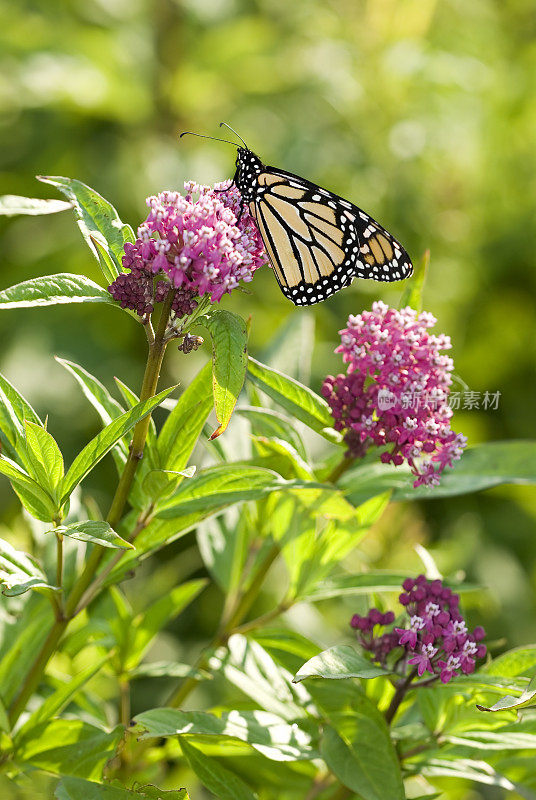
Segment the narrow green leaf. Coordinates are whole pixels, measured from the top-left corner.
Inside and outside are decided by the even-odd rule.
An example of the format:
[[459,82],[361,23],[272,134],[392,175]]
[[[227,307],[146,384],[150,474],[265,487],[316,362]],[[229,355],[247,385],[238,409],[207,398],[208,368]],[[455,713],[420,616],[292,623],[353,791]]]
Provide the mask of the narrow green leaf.
[[245,322],[237,315],[222,309],[218,309],[202,319],[202,324],[209,332],[211,336],[213,353],[213,385],[214,405],[217,419],[220,424],[216,431],[212,434],[211,439],[216,438],[226,430],[244,383],[247,364],[247,334]]
[[3,587],[2,592],[5,596],[17,596],[31,589],[48,589],[57,590],[54,586],[50,585],[46,577],[33,557],[21,551],[16,550],[11,544],[4,539],[0,539],[0,583]]
[[409,306],[417,312],[421,312],[423,305],[423,295],[430,262],[430,250],[426,250],[419,262],[415,265],[412,277],[406,281],[405,287],[398,307],[403,308]]
[[365,800],[404,800],[405,796],[399,763],[386,722],[371,701],[364,696],[356,697],[356,708],[351,715],[334,715],[331,720],[331,725],[324,728],[320,751],[322,757],[329,768],[342,783]]
[[162,790],[153,785],[139,786],[132,790],[107,784],[96,783],[79,778],[64,776],[56,787],[55,794],[56,800],[190,800],[186,789],[172,790]]
[[158,437],[158,450],[162,467],[171,470],[181,470],[185,468],[213,405],[213,399],[211,382],[212,372],[212,366],[209,362],[202,369],[179,398],[175,406],[167,418]]
[[216,519],[209,519],[198,525],[196,531],[198,547],[204,563],[213,578],[226,593],[237,592],[242,578],[242,574],[247,558],[250,535],[247,522],[236,508],[232,508],[227,513]]
[[134,549],[133,545],[118,535],[110,526],[106,521],[88,520],[84,521],[76,522],[66,526],[60,526],[50,531],[79,541],[88,542],[109,548],[128,549]]
[[528,800],[535,800],[536,796],[533,792],[497,772],[487,761],[457,758],[453,760],[437,758],[428,759],[426,763],[418,765],[419,774],[428,777],[447,777],[470,780],[486,785],[500,787],[510,792],[516,792]]
[[306,716],[305,708],[312,699],[304,686],[292,684],[292,674],[280,666],[260,644],[239,634],[234,634],[229,639],[227,648],[220,649],[212,657],[209,664],[213,671],[222,673],[228,681],[258,705],[288,721],[295,721]]
[[[23,424],[25,420],[33,423],[42,426],[43,424],[39,417],[27,400],[18,392],[4,376],[0,374],[0,428],[5,434],[11,444],[15,447],[17,444],[17,439],[23,435]],[[6,410],[6,401],[14,415],[14,421],[9,415]]]
[[[156,459],[156,447],[157,437],[156,426],[153,419],[151,419],[146,444],[146,452],[150,457],[151,462],[156,468],[158,465]],[[139,401],[138,395],[124,383],[119,378],[115,377],[114,379],[121,394],[129,408],[133,408]]]
[[533,667],[536,667],[536,644],[531,644],[514,648],[498,656],[483,667],[481,671],[493,676],[499,675],[502,676],[514,677],[528,674],[532,674]]
[[160,661],[156,662],[145,662],[138,666],[127,671],[129,681],[141,678],[176,677],[184,678],[191,677],[198,681],[212,679],[212,675],[208,672],[194,669],[189,665],[174,661]]
[[108,254],[115,267],[116,275],[123,270],[121,260],[124,253],[124,243],[136,241],[131,227],[121,221],[115,208],[97,192],[78,180],[57,176],[38,176],[38,179],[54,186],[68,198],[73,204],[79,227],[86,242],[95,256],[100,261],[94,242],[96,240]]
[[0,472],[8,477],[14,490],[19,498],[21,502],[28,512],[37,519],[46,522],[51,522],[55,519],[58,509],[57,504],[51,496],[31,477],[20,467],[16,463],[5,457],[0,457]]
[[25,430],[27,449],[32,477],[38,482],[41,487],[55,498],[64,474],[64,466],[62,454],[55,440],[49,432],[39,425],[26,421]]
[[195,477],[181,485],[172,497],[158,505],[156,517],[169,519],[202,510],[222,507],[232,502],[254,500],[272,492],[287,489],[295,489],[312,484],[301,481],[286,481],[273,471],[259,467],[226,465],[213,467],[200,471]]
[[182,470],[164,470],[158,469],[152,470],[145,475],[143,482],[143,490],[153,501],[170,495],[176,488],[182,477],[192,477],[195,473],[196,468],[193,466]]
[[536,749],[536,734],[510,729],[505,727],[494,731],[484,730],[463,731],[460,735],[444,734],[441,735],[441,740],[451,744],[474,749],[488,751],[494,751],[525,749]]
[[177,386],[172,386],[153,397],[140,403],[113,421],[91,440],[75,459],[64,478],[62,504],[68,498],[74,489],[114,445],[123,436],[148,414],[152,412]]
[[253,435],[282,439],[293,446],[302,458],[306,459],[307,455],[301,438],[295,429],[294,425],[289,418],[277,411],[253,406],[241,406],[237,408],[235,413],[245,417],[250,423]]
[[[345,597],[387,592],[400,592],[402,583],[407,578],[417,574],[410,571],[403,573],[387,572],[365,573],[354,575],[342,575],[331,577],[319,583],[302,597],[309,602],[315,602],[338,597]],[[447,585],[458,593],[470,591],[474,591],[477,587],[473,584],[459,584],[446,581]]]
[[307,387],[296,380],[249,357],[248,362],[248,377],[254,384],[294,417],[330,441],[339,443],[341,436],[332,429],[333,422],[327,402],[320,396]]
[[205,787],[220,800],[255,800],[257,796],[240,777],[226,768],[220,765],[218,761],[205,755],[198,749],[189,744],[184,737],[180,737],[181,748],[190,765]]
[[0,310],[4,309],[74,303],[100,302],[109,304],[115,307],[120,308],[107,291],[85,276],[66,273],[39,277],[22,282],[0,292]]
[[334,679],[359,678],[369,679],[390,674],[388,671],[372,663],[370,659],[360,653],[350,646],[344,645],[330,648],[313,657],[302,666],[292,681],[296,683],[308,678],[321,678]]
[[499,700],[493,705],[489,707],[477,704],[477,708],[481,711],[488,712],[497,712],[512,709],[516,709],[532,705],[536,705],[536,675],[531,680],[527,687],[519,697],[507,695]]
[[13,195],[5,195],[0,197],[0,215],[8,216],[23,215],[45,215],[60,212],[72,208],[72,203],[67,202],[54,199],[49,199],[31,198]]
[[311,736],[296,725],[272,713],[259,710],[245,710],[225,712],[220,717],[202,712],[186,712],[168,708],[158,708],[140,714],[135,717],[137,727],[134,732],[141,733],[141,739],[182,735],[201,736],[231,737],[247,743],[270,760],[283,761],[309,760],[318,757],[312,746]]
[[17,733],[15,742],[22,738],[34,727],[49,720],[64,709],[77,693],[101,668],[110,658],[109,653],[91,665],[72,677],[55,691],[31,714]]
[[536,484],[536,441],[524,440],[485,443],[468,449],[454,465],[452,469],[447,469],[443,472],[439,486],[413,488],[413,477],[408,469],[403,466],[397,467],[379,462],[358,466],[344,474],[338,482],[339,487],[345,490],[348,498],[352,503],[357,504],[387,489],[393,489],[392,500],[411,500],[434,499],[460,495],[482,490],[505,484]]
[[18,739],[15,753],[17,760],[59,775],[72,775],[92,779],[99,779],[106,763],[114,754],[124,732],[122,726],[117,727],[109,734],[94,726],[79,720],[55,719],[39,724]]

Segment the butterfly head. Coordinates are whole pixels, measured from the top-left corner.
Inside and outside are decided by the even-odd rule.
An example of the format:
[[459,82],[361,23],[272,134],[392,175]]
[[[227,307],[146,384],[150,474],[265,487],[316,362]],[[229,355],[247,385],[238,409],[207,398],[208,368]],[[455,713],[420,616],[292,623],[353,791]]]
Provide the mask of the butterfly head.
[[233,180],[240,192],[244,201],[248,202],[255,197],[256,183],[256,176],[263,171],[264,168],[260,158],[247,148],[243,147],[237,147],[236,170],[235,175]]

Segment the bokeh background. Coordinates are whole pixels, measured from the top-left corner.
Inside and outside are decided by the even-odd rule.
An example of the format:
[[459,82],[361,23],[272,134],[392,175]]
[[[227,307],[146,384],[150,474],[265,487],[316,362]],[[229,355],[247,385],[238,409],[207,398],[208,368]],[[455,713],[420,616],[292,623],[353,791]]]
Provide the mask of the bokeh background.
[[[229,121],[264,160],[314,180],[362,206],[398,236],[416,260],[430,247],[431,265],[424,306],[438,317],[438,328],[453,338],[456,375],[474,392],[501,391],[498,411],[457,411],[454,427],[469,436],[469,443],[534,436],[536,407],[535,232],[536,16],[530,0],[266,0],[4,0],[0,38],[0,193],[54,197],[51,187],[35,182],[35,174],[66,175],[84,180],[113,202],[123,219],[136,226],[145,216],[145,196],[167,188],[180,189],[185,179],[211,183],[232,175],[235,152],[225,144],[177,136],[184,129],[217,135],[220,120]],[[364,544],[364,558],[377,568],[419,568],[414,543],[427,545],[444,572],[461,571],[490,590],[468,599],[471,622],[484,624],[498,648],[535,641],[536,495],[532,487],[504,487],[465,497],[395,506]],[[53,359],[54,353],[82,364],[111,388],[114,374],[139,387],[145,355],[144,333],[127,316],[98,305],[3,312],[0,316],[0,368],[45,416],[69,459],[97,429],[97,420],[73,381]],[[262,269],[250,285],[251,293],[224,298],[222,305],[252,319],[250,352],[262,358],[271,337],[297,315],[304,315],[312,347],[310,382],[318,390],[325,373],[340,371],[339,358],[332,353],[348,313],[358,313],[378,298],[397,304],[402,288],[361,282],[308,311],[296,309],[280,294],[269,268]],[[36,275],[67,271],[102,279],[69,214],[1,221],[1,288]],[[183,653],[212,633],[214,595],[192,616],[170,629],[168,646]],[[165,381],[185,381],[209,351],[188,357],[173,351],[167,358]],[[173,576],[199,559],[190,537],[162,556]],[[19,510],[3,478],[0,487],[1,524],[14,525]],[[351,602],[327,609],[334,640],[345,633]],[[106,462],[87,485],[104,502],[114,468]],[[290,362],[299,363],[302,344],[290,327],[286,345]],[[491,790],[459,788],[453,798],[498,797]]]

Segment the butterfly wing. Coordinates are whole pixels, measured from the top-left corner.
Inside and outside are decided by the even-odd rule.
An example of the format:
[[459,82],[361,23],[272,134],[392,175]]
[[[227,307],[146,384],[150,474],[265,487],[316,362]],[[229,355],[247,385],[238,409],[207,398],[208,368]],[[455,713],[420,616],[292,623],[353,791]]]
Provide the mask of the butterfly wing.
[[358,207],[338,196],[298,176],[275,168],[267,167],[257,176],[256,196],[250,204],[251,213],[255,218],[277,279],[284,294],[297,305],[309,305],[323,300],[351,283],[354,277],[386,281],[402,280],[412,274],[412,263],[407,253],[394,237]]

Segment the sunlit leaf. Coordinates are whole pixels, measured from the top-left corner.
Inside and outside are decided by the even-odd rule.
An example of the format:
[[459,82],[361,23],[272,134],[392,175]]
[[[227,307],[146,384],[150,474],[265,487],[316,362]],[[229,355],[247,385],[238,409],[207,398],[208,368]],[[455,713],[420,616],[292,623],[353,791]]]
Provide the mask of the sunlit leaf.
[[219,426],[210,438],[215,438],[223,433],[227,427],[244,383],[247,363],[247,337],[246,326],[242,318],[237,315],[219,308],[202,319],[202,324],[209,332],[211,336],[213,353],[213,375],[212,379],[215,411]]
[[124,243],[135,241],[134,233],[131,227],[121,221],[115,208],[92,188],[77,180],[58,176],[39,176],[39,180],[54,186],[68,198],[73,204],[79,227],[86,242],[100,263],[99,256],[93,241],[97,240],[108,253],[115,267],[116,275],[123,270],[121,260],[124,253]]
[[109,548],[134,549],[134,546],[117,534],[106,521],[96,520],[87,520],[73,523],[66,526],[58,526],[53,532],[69,537],[75,540],[86,542]]
[[205,787],[220,800],[255,800],[256,795],[241,778],[223,766],[213,758],[207,756],[198,749],[188,743],[185,737],[180,737],[181,748],[190,765]]
[[72,208],[72,203],[54,199],[49,199],[31,198],[14,195],[5,195],[0,197],[0,215],[6,216],[25,215],[43,215],[57,213]]
[[302,422],[310,428],[331,441],[340,442],[340,435],[332,429],[333,421],[328,404],[325,400],[310,389],[296,380],[249,357],[248,364],[248,377],[254,384],[294,417]]
[[73,303],[105,303],[120,308],[107,291],[85,276],[66,273],[57,274],[33,278],[0,291],[0,310],[5,309]]
[[372,663],[370,659],[360,653],[350,646],[343,645],[333,647],[322,652],[305,663],[300,669],[293,680],[297,682],[310,678],[344,679],[349,678],[374,678],[380,676],[387,676],[390,672]]

